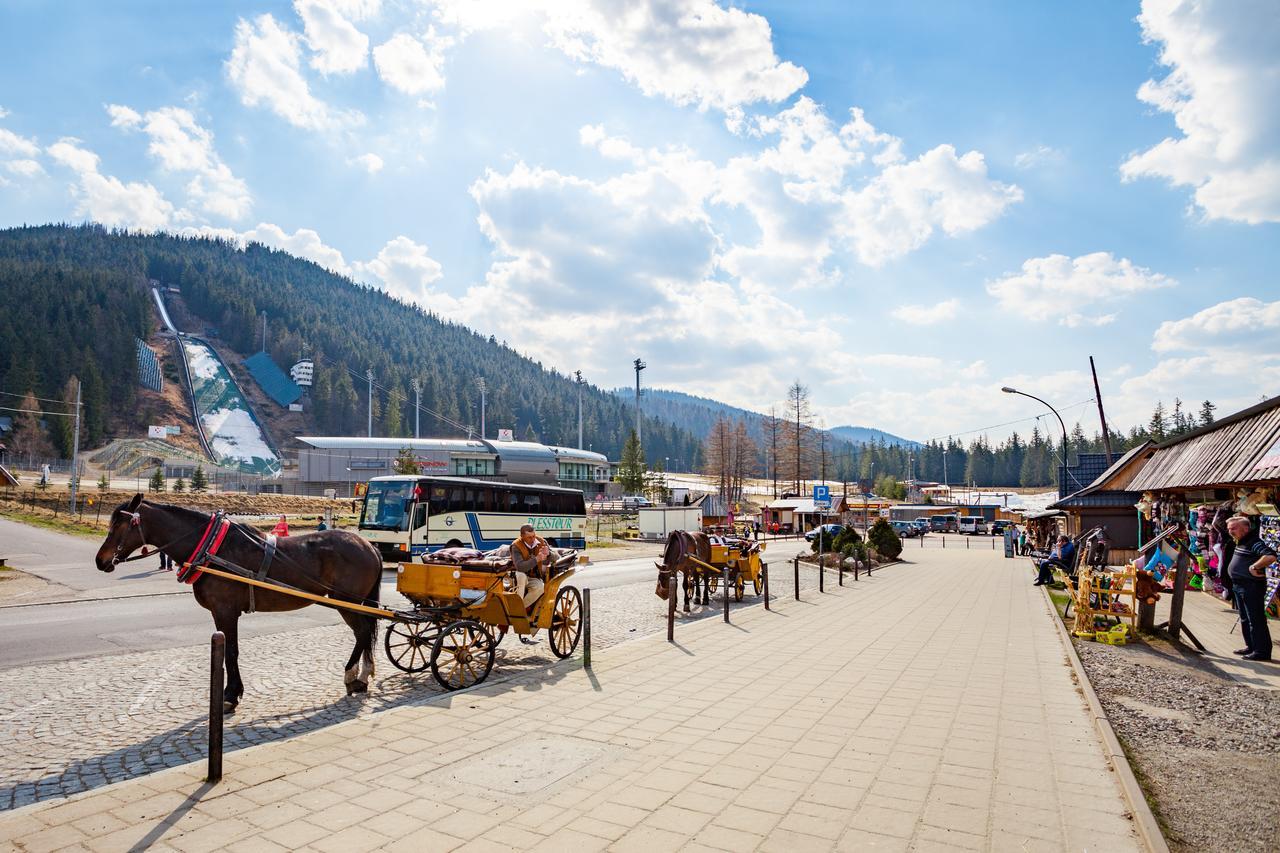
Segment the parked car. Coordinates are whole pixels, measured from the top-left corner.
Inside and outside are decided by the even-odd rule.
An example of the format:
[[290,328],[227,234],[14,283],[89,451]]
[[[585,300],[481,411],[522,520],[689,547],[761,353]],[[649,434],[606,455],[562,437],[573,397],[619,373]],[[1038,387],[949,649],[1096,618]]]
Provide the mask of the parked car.
[[929,517],[930,530],[933,532],[958,532],[959,516],[952,514],[941,514]]
[[642,496],[631,495],[621,497],[623,509],[637,509],[643,507],[647,507],[652,505],[648,499]]
[[991,534],[994,536],[1000,536],[1011,526],[1012,522],[1005,520],[994,520],[991,525]]
[[912,538],[921,535],[919,528],[912,522],[908,521],[894,520],[891,524],[895,532],[902,538]]
[[930,532],[930,521],[926,518],[918,518],[911,521],[911,523],[918,531],[920,536],[923,536],[929,532]]
[[959,531],[961,534],[976,535],[985,535],[989,532],[985,519],[980,516],[961,516],[959,520]]
[[817,537],[820,530],[825,539],[834,539],[844,528],[843,524],[832,523],[820,525],[820,526],[806,533],[805,536],[806,541],[813,542]]

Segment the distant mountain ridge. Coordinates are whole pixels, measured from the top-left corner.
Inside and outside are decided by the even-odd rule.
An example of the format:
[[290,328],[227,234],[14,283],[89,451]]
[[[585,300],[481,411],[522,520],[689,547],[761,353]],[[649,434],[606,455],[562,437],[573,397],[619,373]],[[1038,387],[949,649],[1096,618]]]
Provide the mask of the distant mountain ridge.
[[832,428],[827,430],[832,434],[851,442],[860,444],[879,443],[914,448],[918,448],[923,446],[920,442],[898,436],[876,428],[847,425]]
[[[641,406],[643,414],[665,421],[705,439],[720,416],[746,421],[748,432],[757,443],[763,443],[765,434],[764,425],[766,415],[711,399],[667,389],[642,389]],[[879,443],[910,448],[922,447],[921,443],[874,428],[858,426],[840,426],[825,431],[835,439],[852,444],[866,444]],[[634,404],[634,388],[621,387],[612,392],[621,399]]]

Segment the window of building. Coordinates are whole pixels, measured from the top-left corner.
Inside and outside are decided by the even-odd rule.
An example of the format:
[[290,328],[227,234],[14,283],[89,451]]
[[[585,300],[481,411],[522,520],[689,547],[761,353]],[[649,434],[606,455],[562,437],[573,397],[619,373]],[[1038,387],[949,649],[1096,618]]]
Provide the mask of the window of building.
[[492,476],[495,472],[495,464],[493,459],[458,458],[453,460],[453,475],[458,476]]

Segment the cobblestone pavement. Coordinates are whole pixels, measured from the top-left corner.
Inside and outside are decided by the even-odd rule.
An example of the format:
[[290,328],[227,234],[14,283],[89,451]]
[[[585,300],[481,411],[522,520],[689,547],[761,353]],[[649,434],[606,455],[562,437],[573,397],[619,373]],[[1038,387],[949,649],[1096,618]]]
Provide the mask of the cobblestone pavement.
[[[0,672],[0,812],[201,759],[207,752],[208,646],[197,646],[25,667]],[[277,740],[438,696],[442,691],[428,672],[410,675],[393,668],[385,657],[380,630],[374,682],[366,696],[344,697],[342,670],[353,640],[347,627],[335,625],[241,640],[241,669],[247,690],[237,713],[228,719],[224,744],[228,751]],[[666,604],[655,596],[651,582],[592,591],[593,652],[665,629]],[[536,646],[524,646],[512,635],[503,640],[490,680],[497,681],[537,671],[555,662],[542,632]],[[774,567],[773,596],[793,596],[793,572],[790,562]],[[678,614],[679,623],[722,615],[722,599],[717,595],[710,606]],[[816,567],[801,565],[801,590],[817,587]],[[734,611],[759,605],[749,590],[742,603],[731,603]],[[834,573],[828,569],[827,583],[835,583]]]
[[707,618],[683,626],[674,646],[655,636],[605,649],[589,672],[566,661],[448,697],[409,704],[328,729],[230,754],[222,783],[204,784],[199,763],[0,815],[0,843],[20,851],[229,850],[459,850],[780,851],[838,850],[1133,851],[1139,849],[1131,818],[1043,596],[1008,560],[940,549],[823,596],[781,597],[773,614],[744,608],[731,628]]

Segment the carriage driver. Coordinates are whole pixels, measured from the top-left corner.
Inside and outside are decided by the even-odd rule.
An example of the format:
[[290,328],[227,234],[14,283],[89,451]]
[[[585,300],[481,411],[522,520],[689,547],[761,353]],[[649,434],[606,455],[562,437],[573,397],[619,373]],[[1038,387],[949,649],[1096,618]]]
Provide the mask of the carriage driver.
[[521,596],[527,610],[543,593],[545,571],[551,560],[551,552],[548,543],[536,535],[532,525],[526,524],[521,526],[519,535],[510,546],[516,580],[516,593]]

